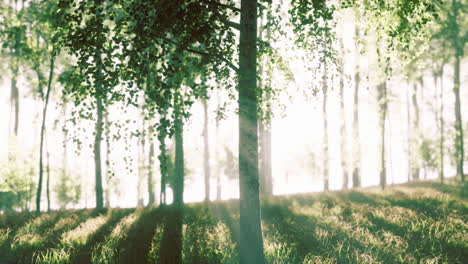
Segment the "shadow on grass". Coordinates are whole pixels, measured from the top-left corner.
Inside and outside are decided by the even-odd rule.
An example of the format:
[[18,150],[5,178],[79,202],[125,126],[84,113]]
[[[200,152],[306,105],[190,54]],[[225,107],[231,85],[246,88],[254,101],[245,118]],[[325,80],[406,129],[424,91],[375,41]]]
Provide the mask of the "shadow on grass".
[[235,214],[239,212],[238,208],[233,208],[231,204],[221,203],[216,203],[211,206],[210,209],[212,215],[223,223],[230,229],[231,239],[234,243],[237,251],[240,238],[240,225],[239,218],[234,217]]
[[163,218],[160,209],[151,209],[149,210],[145,210],[140,216],[132,225],[128,231],[128,236],[119,244],[119,248],[121,248],[121,254],[120,263],[136,263],[140,264],[149,263],[148,253],[150,249],[151,243],[156,230],[157,226],[161,224]]
[[28,263],[27,261],[31,259],[35,249],[43,246],[34,244],[32,245],[29,244],[29,237],[24,239],[26,243],[22,244],[17,241],[20,236],[36,235],[42,238],[47,232],[50,229],[64,216],[54,213],[50,214],[42,214],[33,218],[26,222],[21,226],[17,226],[17,229],[10,233],[8,237],[0,249],[3,251],[1,251],[2,257],[7,257],[14,260],[15,263],[22,263],[22,261],[26,261],[23,263]]
[[60,238],[62,234],[77,227],[93,215],[92,211],[86,210],[79,210],[63,213],[55,213],[56,215],[53,221],[44,223],[38,226],[36,234],[43,237],[42,243],[30,244],[16,248],[14,252],[18,257],[18,263],[33,263],[35,257],[48,250],[49,249],[53,248],[60,243]]
[[164,229],[159,252],[158,259],[157,263],[164,264],[182,264],[182,233],[183,213],[183,209],[179,208],[172,207],[169,207],[162,209],[164,212],[163,223]]
[[79,264],[86,264],[91,263],[91,258],[93,247],[97,244],[104,241],[106,236],[110,233],[119,221],[124,217],[128,215],[134,211],[132,210],[116,210],[110,212],[110,217],[107,222],[98,228],[94,233],[90,235],[85,244],[81,246],[75,247],[71,254],[70,258],[72,263]]
[[436,190],[442,193],[454,196],[463,200],[468,200],[468,184],[464,184],[458,179],[446,179],[446,183],[442,184],[440,182],[428,181],[420,181],[408,183],[404,184],[410,187],[418,187],[431,188]]
[[[214,217],[211,211],[212,207],[205,204],[192,208],[187,208],[185,212],[184,223],[183,248],[183,263],[190,263],[211,264],[222,263],[239,263],[239,258],[237,248],[237,244],[232,241],[232,232],[226,224],[218,218]],[[226,220],[232,218],[228,213],[228,209],[224,206]]]
[[338,217],[327,217],[328,221],[323,220],[321,217],[299,214],[283,206],[271,205],[263,209],[264,220],[268,227],[266,231],[276,231],[280,239],[290,247],[294,247],[296,251],[297,256],[293,256],[292,260],[298,263],[306,261],[312,261],[311,263],[332,261],[334,263],[359,263],[368,262],[391,263],[403,263],[398,256],[376,244],[372,244],[364,241],[371,238],[366,237],[366,233],[361,233],[356,237],[352,230],[343,228],[344,222],[341,222]]
[[[446,257],[449,261],[449,263],[464,263],[462,259],[468,259],[468,249],[461,245],[455,245],[443,239],[437,239],[436,234],[432,234],[430,229],[426,234],[418,228],[417,232],[409,226],[405,227],[391,222],[381,217],[375,215],[371,213],[367,213],[366,216],[369,221],[373,224],[368,227],[373,233],[385,230],[394,234],[407,240],[408,244],[408,248],[407,251],[412,253],[416,258],[418,263],[421,263],[426,258],[438,255]],[[457,231],[463,232],[461,229]],[[411,223],[412,226],[415,223]]]

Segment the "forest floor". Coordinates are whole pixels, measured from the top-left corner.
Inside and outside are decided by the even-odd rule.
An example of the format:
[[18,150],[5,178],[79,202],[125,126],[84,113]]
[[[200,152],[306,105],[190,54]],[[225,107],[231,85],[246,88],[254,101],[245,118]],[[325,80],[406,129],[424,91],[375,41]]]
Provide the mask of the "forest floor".
[[[392,186],[383,191],[376,187],[347,191],[295,195],[276,197],[262,201],[262,221],[266,259],[268,263],[465,263],[468,258],[468,198],[459,181],[450,180],[444,185],[428,181]],[[171,220],[170,209],[116,209],[99,212],[88,210],[74,210],[44,214],[37,216],[25,213],[5,216],[0,216],[0,263],[158,263],[166,241],[173,239],[164,232]],[[189,204],[183,213],[181,250],[183,263],[238,263],[239,215],[237,200],[220,202]]]

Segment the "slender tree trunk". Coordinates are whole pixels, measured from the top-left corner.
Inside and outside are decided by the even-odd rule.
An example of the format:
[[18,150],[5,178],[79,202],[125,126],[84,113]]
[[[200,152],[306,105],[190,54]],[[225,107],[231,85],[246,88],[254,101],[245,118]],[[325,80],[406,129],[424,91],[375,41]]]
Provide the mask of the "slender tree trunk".
[[386,187],[387,179],[386,173],[387,167],[386,167],[385,148],[386,147],[385,142],[385,129],[387,109],[387,85],[385,81],[378,86],[378,95],[380,120],[381,146],[380,161],[381,165],[380,176],[380,185],[383,189]]
[[[416,82],[413,86],[413,91],[412,100],[414,109],[413,132],[413,138],[414,142],[418,149],[420,148],[420,132],[419,123],[420,125],[419,116],[419,107],[417,99],[417,85]],[[419,179],[420,171],[419,160],[413,159],[412,173],[413,179],[417,180]]]
[[103,209],[103,191],[102,182],[101,151],[101,147],[103,124],[103,105],[101,97],[98,94],[96,100],[97,112],[96,131],[94,145],[94,151],[95,173],[95,183],[96,205],[96,209]]
[[178,91],[174,98],[175,102],[175,122],[175,153],[174,174],[175,178],[173,192],[174,190],[174,204],[176,208],[182,208],[184,204],[183,196],[184,192],[184,161],[183,138],[183,125],[181,103],[182,103],[180,91]]
[[161,185],[160,188],[160,205],[165,207],[166,203],[166,191],[167,169],[167,159],[166,148],[165,139],[166,137],[165,128],[163,128],[158,131],[158,135],[160,154],[158,157],[160,162]]
[[145,129],[144,114],[142,110],[141,117],[141,129],[138,141],[138,147],[139,145],[138,154],[138,158],[137,191],[137,205],[138,207],[142,207],[144,206],[143,195],[143,180],[145,173],[145,167],[146,169],[145,162],[145,134],[144,127]]
[[259,134],[260,152],[259,150],[260,156],[260,188],[263,195],[267,197],[272,195],[273,185],[272,179],[271,158],[271,121],[268,117],[259,123]]
[[407,84],[406,91],[406,100],[407,120],[407,165],[408,169],[407,176],[407,182],[411,181],[412,168],[411,157],[412,157],[411,150],[411,119],[410,112],[411,114],[410,107],[410,99],[409,92],[410,88]]
[[452,14],[451,18],[452,36],[452,45],[454,49],[455,53],[454,72],[454,82],[453,89],[455,97],[455,130],[456,134],[455,141],[456,158],[457,168],[457,177],[461,178],[462,182],[464,182],[464,145],[463,126],[461,109],[460,90],[460,61],[462,57],[464,50],[463,41],[460,41],[460,27],[458,19],[459,12],[461,4],[456,1],[457,0],[452,0]]
[[19,47],[21,40],[21,35],[19,31],[15,33],[15,44],[14,53],[15,57],[12,61],[12,70],[11,89],[10,100],[11,108],[11,112],[14,116],[13,121],[13,132],[16,138],[18,134],[19,120],[19,90],[17,84],[17,80],[19,69],[19,65],[20,47]]
[[444,128],[445,124],[444,123],[444,96],[443,79],[444,65],[442,65],[439,75],[440,95],[440,111],[439,115],[440,133],[439,149],[440,153],[440,170],[439,175],[442,185],[444,181]]
[[240,29],[239,64],[239,171],[240,207],[240,264],[264,264],[263,239],[261,225],[261,219],[259,191],[258,150],[257,97],[256,99],[257,87],[256,79],[257,73],[256,65],[257,63],[257,0],[241,0]]
[[353,144],[353,161],[352,184],[353,188],[357,188],[361,186],[360,167],[360,142],[359,119],[359,90],[361,78],[360,77],[360,55],[359,46],[358,42],[360,37],[360,32],[359,27],[355,24],[355,47],[356,51],[355,56],[355,78],[354,95],[353,124],[352,132],[353,138],[352,146]]
[[49,146],[46,138],[46,156],[47,160],[46,169],[47,174],[46,185],[47,206],[47,212],[50,212],[51,208],[50,189],[50,163]]
[[329,158],[328,143],[328,129],[327,106],[328,94],[327,79],[328,71],[326,62],[324,62],[324,67],[322,88],[323,96],[322,114],[323,120],[323,129],[324,133],[323,140],[323,169],[324,187],[324,191],[328,191],[329,189],[329,161],[328,156]]
[[[216,200],[221,200],[221,192],[222,188],[221,183],[221,169],[219,155],[219,130],[220,118],[217,117],[216,120],[216,142],[215,146],[216,150],[216,180],[217,184],[216,189]],[[219,93],[218,95],[218,110],[219,108]]]
[[455,69],[454,76],[454,86],[453,90],[455,95],[455,118],[456,116],[455,124],[456,136],[455,141],[457,164],[457,177],[461,178],[462,182],[464,182],[464,139],[463,132],[461,107],[460,92],[460,56],[456,55],[454,68]]
[[106,161],[105,162],[106,166],[105,177],[106,181],[105,198],[105,205],[106,209],[111,207],[110,198],[111,182],[110,161],[110,125],[108,113],[107,112],[104,116],[105,128],[105,133],[106,153],[105,157]]
[[50,62],[50,67],[48,83],[46,95],[43,110],[43,115],[41,127],[39,157],[40,155],[39,162],[39,177],[36,196],[36,212],[39,213],[41,209],[41,204],[40,206],[41,200],[42,189],[43,173],[43,153],[44,143],[46,124],[47,111],[50,95],[53,76],[54,65],[56,57],[52,56]]
[[205,192],[205,201],[209,201],[210,199],[210,181],[211,177],[210,172],[210,156],[209,145],[208,114],[208,108],[207,101],[208,100],[204,99],[202,100],[204,115],[204,127],[203,131],[204,145],[204,170]]
[[[347,142],[346,138],[347,136],[346,125],[344,97],[344,65],[343,61],[344,55],[343,53],[340,62],[341,70],[339,82],[340,88],[340,107],[341,125],[340,129],[341,143],[340,145],[341,147],[340,151],[341,155],[341,165],[343,172],[343,184],[342,188],[346,190],[349,184],[348,172],[347,161]],[[344,49],[343,44],[343,40],[340,40],[341,48],[343,52]]]
[[[64,101],[63,104],[63,113],[64,123],[62,131],[63,131],[63,142],[62,167],[62,173],[61,178],[62,176],[61,182],[60,184],[65,181],[66,177],[68,177],[67,174],[67,150],[68,134],[68,130],[66,127],[67,106],[67,105],[66,101]],[[64,206],[60,206],[60,210],[64,210],[65,208]]]
[[150,139],[150,143],[148,169],[148,194],[149,198],[148,202],[148,206],[150,206],[154,205],[156,201],[155,202],[156,198],[154,188],[154,161],[155,163],[154,156],[154,151],[155,153],[154,146],[154,141],[151,137]]

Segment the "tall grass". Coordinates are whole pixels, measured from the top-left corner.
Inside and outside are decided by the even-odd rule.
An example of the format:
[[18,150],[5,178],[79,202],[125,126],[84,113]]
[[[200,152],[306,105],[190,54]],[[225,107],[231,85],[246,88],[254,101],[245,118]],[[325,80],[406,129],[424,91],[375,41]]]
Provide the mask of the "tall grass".
[[[268,263],[451,263],[465,263],[468,258],[468,200],[463,194],[463,188],[453,183],[442,185],[425,182],[391,187],[385,191],[375,188],[352,191],[294,195],[262,200],[262,226],[264,237],[265,256]],[[95,263],[103,264],[112,263],[157,263],[165,252],[162,245],[167,249],[167,230],[173,214],[168,209],[147,209],[129,210],[118,209],[102,212],[94,212],[87,210],[49,213],[36,217],[27,214],[19,215],[17,224],[12,215],[0,217],[0,263],[3,257],[9,257],[16,263],[76,263],[80,264]],[[182,213],[182,240],[180,254],[183,263],[238,263],[239,217],[237,201],[189,204]]]

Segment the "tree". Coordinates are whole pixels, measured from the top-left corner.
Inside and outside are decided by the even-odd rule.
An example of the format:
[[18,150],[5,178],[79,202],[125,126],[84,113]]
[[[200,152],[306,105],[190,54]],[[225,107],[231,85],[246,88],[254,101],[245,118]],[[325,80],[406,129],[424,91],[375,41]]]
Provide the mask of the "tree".
[[208,115],[208,107],[207,100],[203,98],[202,102],[203,106],[204,122],[203,134],[204,142],[204,170],[205,192],[205,201],[209,201],[210,199],[210,182],[211,178],[210,173],[210,164],[209,137],[208,126],[209,128]]
[[[463,126],[461,109],[460,90],[460,61],[464,54],[464,46],[467,33],[461,31],[461,24],[466,21],[466,17],[463,21],[463,16],[460,16],[460,12],[463,12],[463,4],[455,0],[451,0],[451,10],[449,11],[447,24],[445,24],[448,28],[447,32],[454,52],[454,79],[453,90],[455,97],[455,128],[456,132],[455,141],[455,147],[457,163],[457,176],[461,178],[462,182],[464,182],[465,175],[464,174],[464,145]],[[459,36],[462,33],[466,35]]]
[[347,141],[346,139],[347,135],[345,114],[344,93],[344,64],[343,60],[344,56],[344,51],[343,40],[340,38],[341,59],[339,59],[339,64],[340,74],[339,78],[340,110],[340,116],[341,120],[340,129],[340,140],[341,138],[340,146],[341,162],[341,166],[343,171],[342,179],[343,177],[343,182],[342,189],[347,189],[349,184],[348,170],[347,163],[347,151],[346,153],[347,145]]
[[260,219],[259,183],[258,164],[257,101],[256,95],[257,85],[256,77],[257,73],[257,0],[241,0],[240,25],[239,52],[239,124],[239,178],[240,200],[240,261],[242,264],[253,263],[259,264],[264,263],[263,240]]
[[354,96],[353,100],[354,104],[353,115],[353,125],[352,129],[353,141],[353,162],[352,183],[353,188],[361,187],[360,164],[361,160],[360,143],[359,120],[359,91],[361,78],[360,75],[360,55],[359,43],[360,35],[360,30],[356,22],[355,29],[355,49],[356,47],[355,56],[355,75],[354,79],[355,83],[354,88]]

